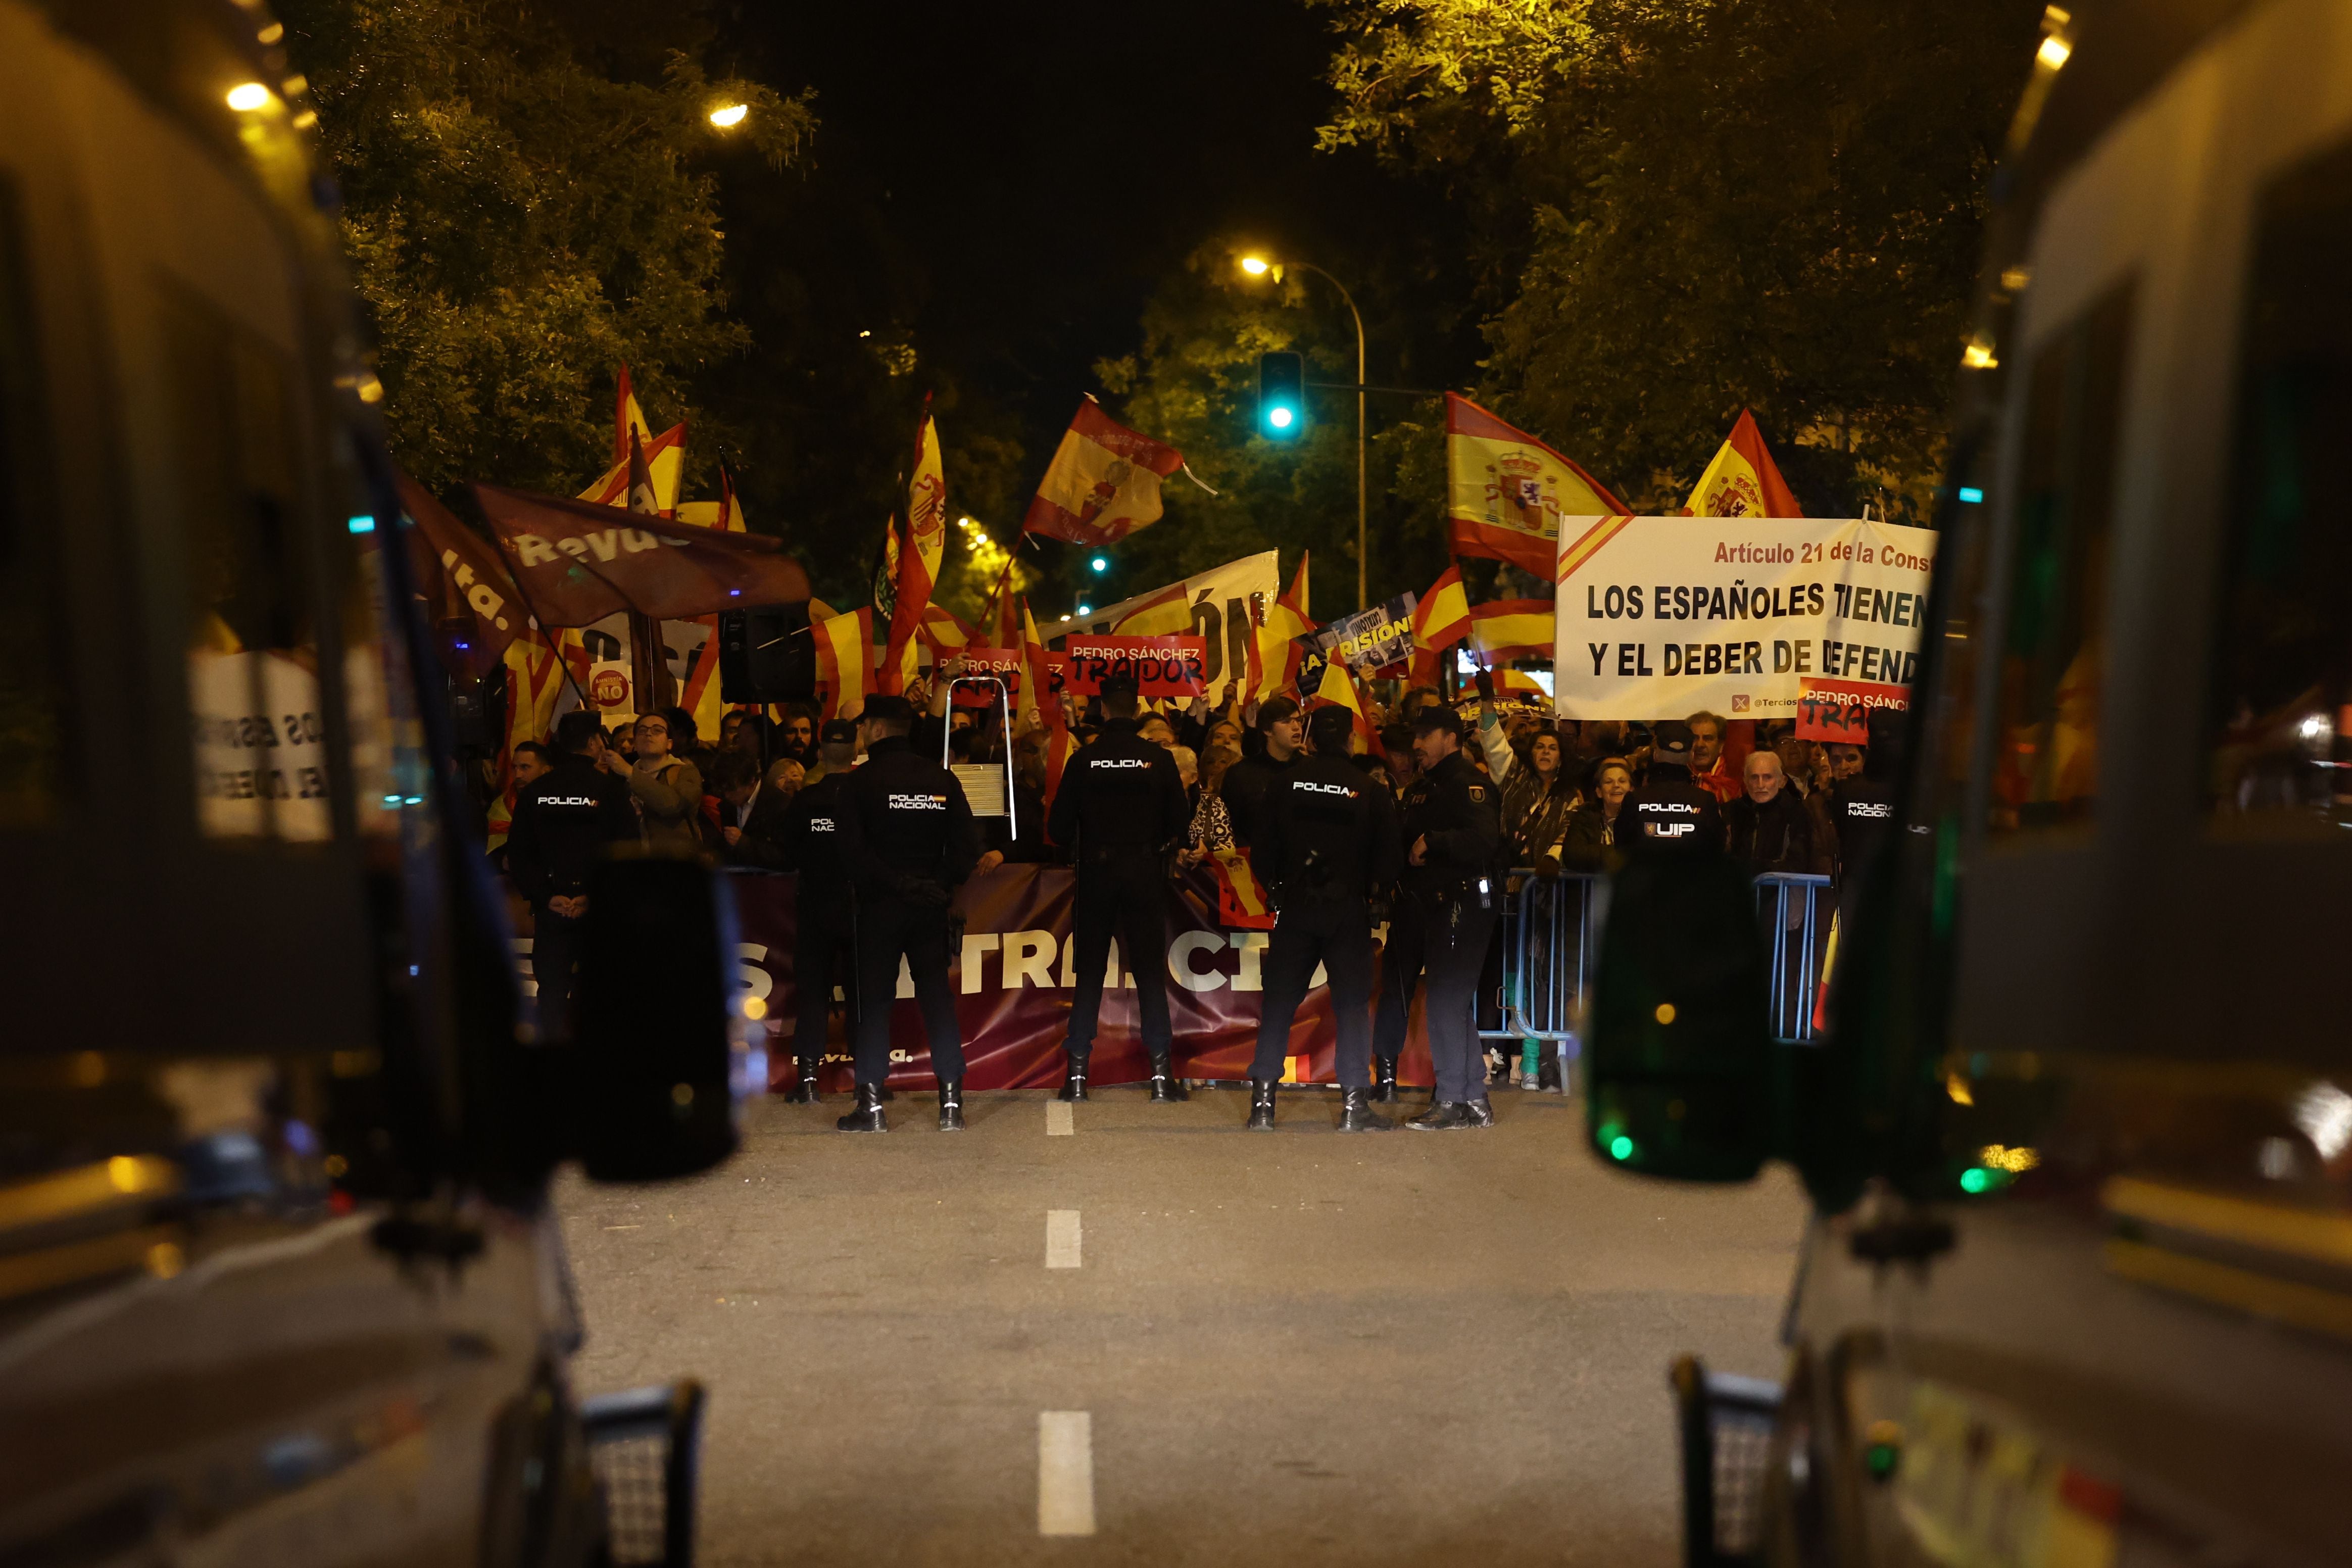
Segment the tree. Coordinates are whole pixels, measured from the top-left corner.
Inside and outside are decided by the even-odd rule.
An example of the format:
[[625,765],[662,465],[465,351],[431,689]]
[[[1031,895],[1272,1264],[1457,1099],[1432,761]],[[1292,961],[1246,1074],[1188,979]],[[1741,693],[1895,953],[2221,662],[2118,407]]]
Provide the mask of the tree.
[[[394,454],[419,481],[437,489],[479,479],[568,494],[608,466],[613,373],[625,362],[655,428],[682,417],[698,424],[688,458],[706,477],[719,443],[698,405],[698,384],[751,342],[720,287],[723,245],[712,163],[738,141],[774,168],[796,156],[815,124],[806,94],[787,100],[751,80],[708,79],[693,55],[711,32],[695,0],[648,10],[602,0],[533,6],[521,0],[288,0],[288,48],[320,104],[321,138],[342,193],[342,223],[358,289],[374,323]],[[729,102],[750,108],[739,127],[722,132],[706,117]]]
[[1486,393],[1503,411],[1591,468],[1635,505],[1676,507],[1740,406],[1755,408],[1811,510],[1851,513],[1866,500],[1918,519],[1937,479],[1993,154],[2028,66],[2041,6],[2023,0],[1957,7],[1917,0],[1552,0],[1500,7],[1483,0],[1327,0],[1356,38],[1336,52],[1330,79],[1343,97],[1323,139],[1449,174],[1479,224],[1470,237],[1489,250]]

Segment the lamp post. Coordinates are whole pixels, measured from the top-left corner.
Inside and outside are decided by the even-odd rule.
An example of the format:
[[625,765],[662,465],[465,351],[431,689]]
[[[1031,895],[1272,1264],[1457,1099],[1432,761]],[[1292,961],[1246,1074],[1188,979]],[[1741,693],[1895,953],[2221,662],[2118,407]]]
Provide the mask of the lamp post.
[[[1358,350],[1357,408],[1358,463],[1358,531],[1357,536],[1358,607],[1368,603],[1367,516],[1366,338],[1360,314],[1346,287],[1329,272],[1312,264],[1294,262],[1287,264],[1324,278],[1338,291],[1349,310],[1355,328]],[[1278,283],[1284,265],[1252,254],[1242,258],[1240,265],[1244,272],[1254,277],[1271,273]]]

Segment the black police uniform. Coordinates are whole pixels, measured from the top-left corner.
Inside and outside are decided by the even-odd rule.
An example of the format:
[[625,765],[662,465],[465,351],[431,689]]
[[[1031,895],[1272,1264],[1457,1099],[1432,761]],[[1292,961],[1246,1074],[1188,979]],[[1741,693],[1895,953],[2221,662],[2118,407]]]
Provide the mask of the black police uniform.
[[950,891],[969,877],[980,856],[978,830],[959,781],[898,735],[874,742],[864,764],[844,777],[836,821],[856,898],[856,948],[859,1006],[856,1035],[856,1077],[859,1087],[879,1089],[887,1077],[890,1020],[900,958],[906,958],[926,1026],[935,1075],[943,1086],[961,1083],[965,1066],[949,977],[948,937]]
[[1404,846],[1426,839],[1423,866],[1406,868],[1402,879],[1422,930],[1428,986],[1427,1029],[1436,1083],[1432,1105],[1483,1105],[1486,1093],[1475,1022],[1476,991],[1501,901],[1497,858],[1502,838],[1497,790],[1457,751],[1423,775],[1428,788],[1407,802],[1402,834]]
[[1864,875],[1879,854],[1884,841],[1895,825],[1897,790],[1892,779],[1863,775],[1840,780],[1831,790],[1830,813],[1835,831],[1839,919],[1846,931],[1851,931]]
[[1263,1007],[1251,1077],[1267,1085],[1280,1079],[1293,1020],[1318,963],[1327,968],[1338,1035],[1337,1072],[1340,1087],[1360,1095],[1368,1082],[1370,1044],[1371,900],[1396,879],[1402,859],[1397,816],[1384,781],[1370,777],[1346,757],[1318,756],[1290,771],[1268,796],[1253,863],[1276,895],[1278,916],[1263,961]]
[[[1393,1101],[1396,1065],[1409,1034],[1411,999],[1422,981],[1426,957],[1426,941],[1417,900],[1406,896],[1394,902],[1382,948],[1381,991],[1374,1026],[1373,1049],[1376,1064],[1376,1098]],[[1407,816],[1427,810],[1431,787],[1426,773],[1412,780],[1397,802],[1401,813]]]
[[1169,1068],[1172,1038],[1166,992],[1165,855],[1183,843],[1189,821],[1181,775],[1168,750],[1140,738],[1136,719],[1108,719],[1098,738],[1080,748],[1066,764],[1046,829],[1054,843],[1074,848],[1076,871],[1073,914],[1076,984],[1066,1037],[1067,1074],[1064,1098],[1081,1098],[1097,1026],[1111,939],[1116,930],[1123,967],[1136,977],[1144,1046],[1152,1064],[1157,1096],[1166,1098],[1174,1080]]
[[1304,752],[1295,752],[1288,762],[1277,762],[1269,755],[1242,758],[1228,769],[1221,791],[1236,842],[1246,848],[1254,844],[1271,795],[1288,775],[1304,763]]
[[1630,795],[1621,809],[1619,844],[1629,858],[1649,853],[1720,853],[1727,847],[1727,830],[1721,808],[1714,794],[1695,784],[1687,765],[1654,761],[1643,785]]
[[569,1038],[579,921],[553,913],[547,905],[551,898],[583,894],[591,868],[611,843],[637,841],[640,828],[625,781],[575,753],[558,763],[549,773],[519,792],[506,847],[509,874],[518,891],[531,903],[534,912],[532,962],[542,1037]]
[[843,853],[842,796],[851,774],[831,773],[797,792],[788,807],[782,839],[785,866],[797,873],[794,969],[797,1020],[793,1042],[800,1077],[792,1099],[803,1103],[814,1101],[818,1068],[825,1053],[831,1000],[836,985],[847,989],[853,1032],[857,1013],[854,938],[855,912],[850,873]]

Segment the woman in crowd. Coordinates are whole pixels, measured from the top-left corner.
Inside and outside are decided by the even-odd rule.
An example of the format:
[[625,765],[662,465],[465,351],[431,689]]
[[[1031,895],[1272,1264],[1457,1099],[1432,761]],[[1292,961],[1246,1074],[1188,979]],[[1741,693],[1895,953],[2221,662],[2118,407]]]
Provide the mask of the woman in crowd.
[[1559,864],[1566,869],[1579,871],[1614,871],[1623,863],[1619,837],[1622,808],[1633,786],[1631,763],[1620,756],[1603,757],[1595,766],[1592,799],[1570,814],[1559,852]]
[[1540,731],[1528,743],[1525,765],[1513,765],[1502,781],[1502,824],[1515,867],[1538,865],[1544,857],[1555,858],[1566,832],[1568,818],[1582,798],[1563,763],[1564,752],[1558,734]]
[[1213,742],[1201,763],[1198,803],[1188,835],[1188,846],[1180,858],[1185,865],[1198,865],[1212,854],[1234,848],[1232,820],[1221,793],[1227,771],[1241,759],[1238,747],[1221,742]]

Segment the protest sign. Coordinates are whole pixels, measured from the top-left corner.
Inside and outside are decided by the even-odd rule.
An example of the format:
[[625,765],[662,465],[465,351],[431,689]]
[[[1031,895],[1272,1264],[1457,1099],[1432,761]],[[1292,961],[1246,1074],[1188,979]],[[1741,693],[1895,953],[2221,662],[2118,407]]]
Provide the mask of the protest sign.
[[1328,658],[1335,657],[1360,674],[1409,659],[1412,648],[1414,594],[1407,592],[1381,604],[1331,622],[1311,637],[1315,647]]
[[1937,536],[1934,531],[1864,520],[1585,517],[1563,521],[1557,569],[1556,705],[1563,719],[1644,721],[1708,710],[1729,718],[1796,719],[1808,684],[1856,700],[1849,686],[1881,701],[1900,698],[1915,678]]
[[1873,708],[1885,707],[1901,710],[1908,707],[1907,688],[1868,683],[1809,679],[1801,680],[1795,733],[1798,739],[1866,746],[1869,742],[1868,714]]
[[1102,679],[1116,673],[1134,676],[1141,697],[1155,698],[1201,696],[1205,690],[1206,642],[1202,637],[1101,637],[1073,635],[1066,640],[1065,688],[1083,697],[1098,694]]
[[1205,648],[1204,679],[1211,684],[1243,679],[1248,668],[1253,628],[1280,595],[1277,552],[1269,550],[1196,574],[1156,590],[1086,613],[1063,626],[1042,626],[1047,634],[1145,636],[1189,634],[1202,637]]

